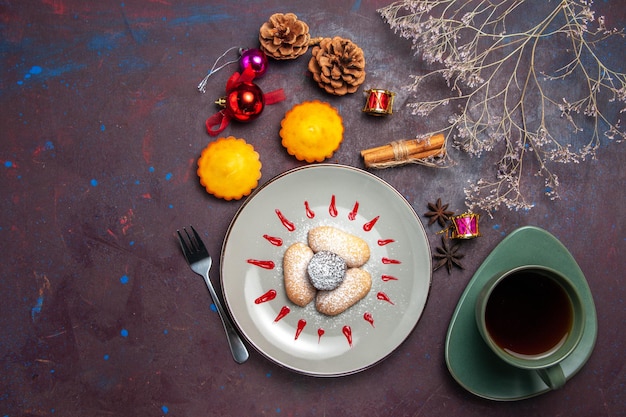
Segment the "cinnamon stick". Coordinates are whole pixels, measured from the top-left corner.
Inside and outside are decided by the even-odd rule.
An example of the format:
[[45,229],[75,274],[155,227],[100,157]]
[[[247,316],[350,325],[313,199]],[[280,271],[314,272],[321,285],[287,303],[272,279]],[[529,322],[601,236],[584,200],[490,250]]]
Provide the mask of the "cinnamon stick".
[[411,162],[415,160],[422,159],[430,156],[445,155],[445,150],[444,148],[445,138],[443,134],[438,134],[424,140],[417,139],[397,141],[386,145],[361,151],[362,156],[366,167],[385,167],[398,165]]

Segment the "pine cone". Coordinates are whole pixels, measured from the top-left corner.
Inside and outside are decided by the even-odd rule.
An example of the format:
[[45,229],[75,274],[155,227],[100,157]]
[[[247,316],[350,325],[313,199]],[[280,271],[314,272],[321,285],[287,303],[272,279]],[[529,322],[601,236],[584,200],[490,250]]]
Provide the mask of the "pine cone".
[[340,37],[325,38],[320,41],[320,44],[312,49],[312,57],[308,65],[308,69],[312,72],[314,80],[318,83],[319,86],[329,93],[340,96],[350,93],[354,93],[365,80],[365,60],[362,49],[351,41]]
[[278,60],[294,59],[305,53],[308,49],[310,40],[309,27],[305,22],[298,20],[296,15],[292,13],[276,13],[271,16],[268,21],[263,24],[260,29],[259,38],[262,50],[269,56]]

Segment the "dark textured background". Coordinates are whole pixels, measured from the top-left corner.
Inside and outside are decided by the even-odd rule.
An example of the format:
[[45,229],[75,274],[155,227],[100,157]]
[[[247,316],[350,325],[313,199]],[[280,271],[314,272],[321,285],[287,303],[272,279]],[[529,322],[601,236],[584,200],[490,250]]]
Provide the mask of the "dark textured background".
[[[376,118],[362,114],[363,91],[346,97],[330,97],[314,84],[306,68],[307,59],[275,63],[258,83],[264,89],[284,88],[288,100],[269,107],[253,124],[233,124],[223,133],[244,138],[258,149],[263,165],[262,183],[300,163],[285,152],[278,138],[279,122],[291,105],[316,98],[336,105],[346,124],[344,143],[330,161],[362,168],[359,150],[415,135],[442,122],[436,118],[418,119],[406,110],[408,75],[422,70],[422,63],[411,54],[410,43],[397,37],[375,11],[389,1],[293,1],[288,7],[280,1],[146,1],[0,0],[0,70],[1,181],[0,234],[2,264],[0,322],[0,416],[198,416],[202,415],[339,416],[558,416],[622,416],[626,413],[624,235],[625,146],[603,142],[594,161],[556,167],[562,183],[562,199],[551,203],[541,195],[541,187],[528,189],[536,207],[527,212],[500,211],[481,220],[482,237],[463,244],[465,270],[434,272],[429,302],[416,329],[389,359],[366,371],[349,377],[323,379],[301,376],[279,367],[255,352],[244,366],[233,363],[202,279],[189,271],[175,239],[174,230],[191,223],[201,231],[214,258],[213,279],[218,282],[218,256],[226,230],[240,203],[215,200],[200,187],[195,172],[196,158],[211,139],[204,131],[203,120],[215,111],[214,104],[234,66],[210,78],[207,95],[198,93],[195,87],[218,56],[230,46],[255,47],[259,26],[274,12],[294,12],[310,26],[313,36],[344,36],[363,48],[367,61],[366,87],[386,88],[399,93],[392,117]],[[569,248],[587,277],[596,302],[599,324],[598,344],[587,365],[561,390],[520,402],[503,404],[481,399],[465,391],[449,375],[444,360],[445,333],[456,302],[474,271],[503,237],[521,225],[537,225],[551,232]],[[496,155],[473,160],[455,151],[456,167],[444,171],[412,166],[374,172],[399,190],[420,214],[426,212],[426,203],[440,197],[456,212],[464,210],[463,188],[468,180],[492,174]],[[608,16],[607,26],[626,26],[624,2],[602,0],[594,7]],[[610,58],[623,66],[625,49],[622,40]],[[434,227],[427,228],[432,246],[438,242]]]

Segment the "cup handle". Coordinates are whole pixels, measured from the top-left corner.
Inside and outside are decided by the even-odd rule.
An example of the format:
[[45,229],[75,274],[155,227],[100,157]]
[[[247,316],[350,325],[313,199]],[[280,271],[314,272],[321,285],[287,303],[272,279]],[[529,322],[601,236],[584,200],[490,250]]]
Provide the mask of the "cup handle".
[[565,383],[566,379],[560,364],[557,364],[550,367],[539,369],[537,371],[542,380],[546,383],[550,389],[555,390],[562,387]]

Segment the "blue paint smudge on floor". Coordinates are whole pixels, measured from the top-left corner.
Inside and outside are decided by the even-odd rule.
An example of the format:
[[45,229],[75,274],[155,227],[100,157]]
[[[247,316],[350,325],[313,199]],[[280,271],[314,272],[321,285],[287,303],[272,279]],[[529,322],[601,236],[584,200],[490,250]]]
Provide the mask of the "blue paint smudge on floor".
[[36,317],[36,316],[41,313],[42,308],[44,299],[43,295],[40,295],[37,299],[36,305],[32,307],[31,312],[31,317],[34,322]]

